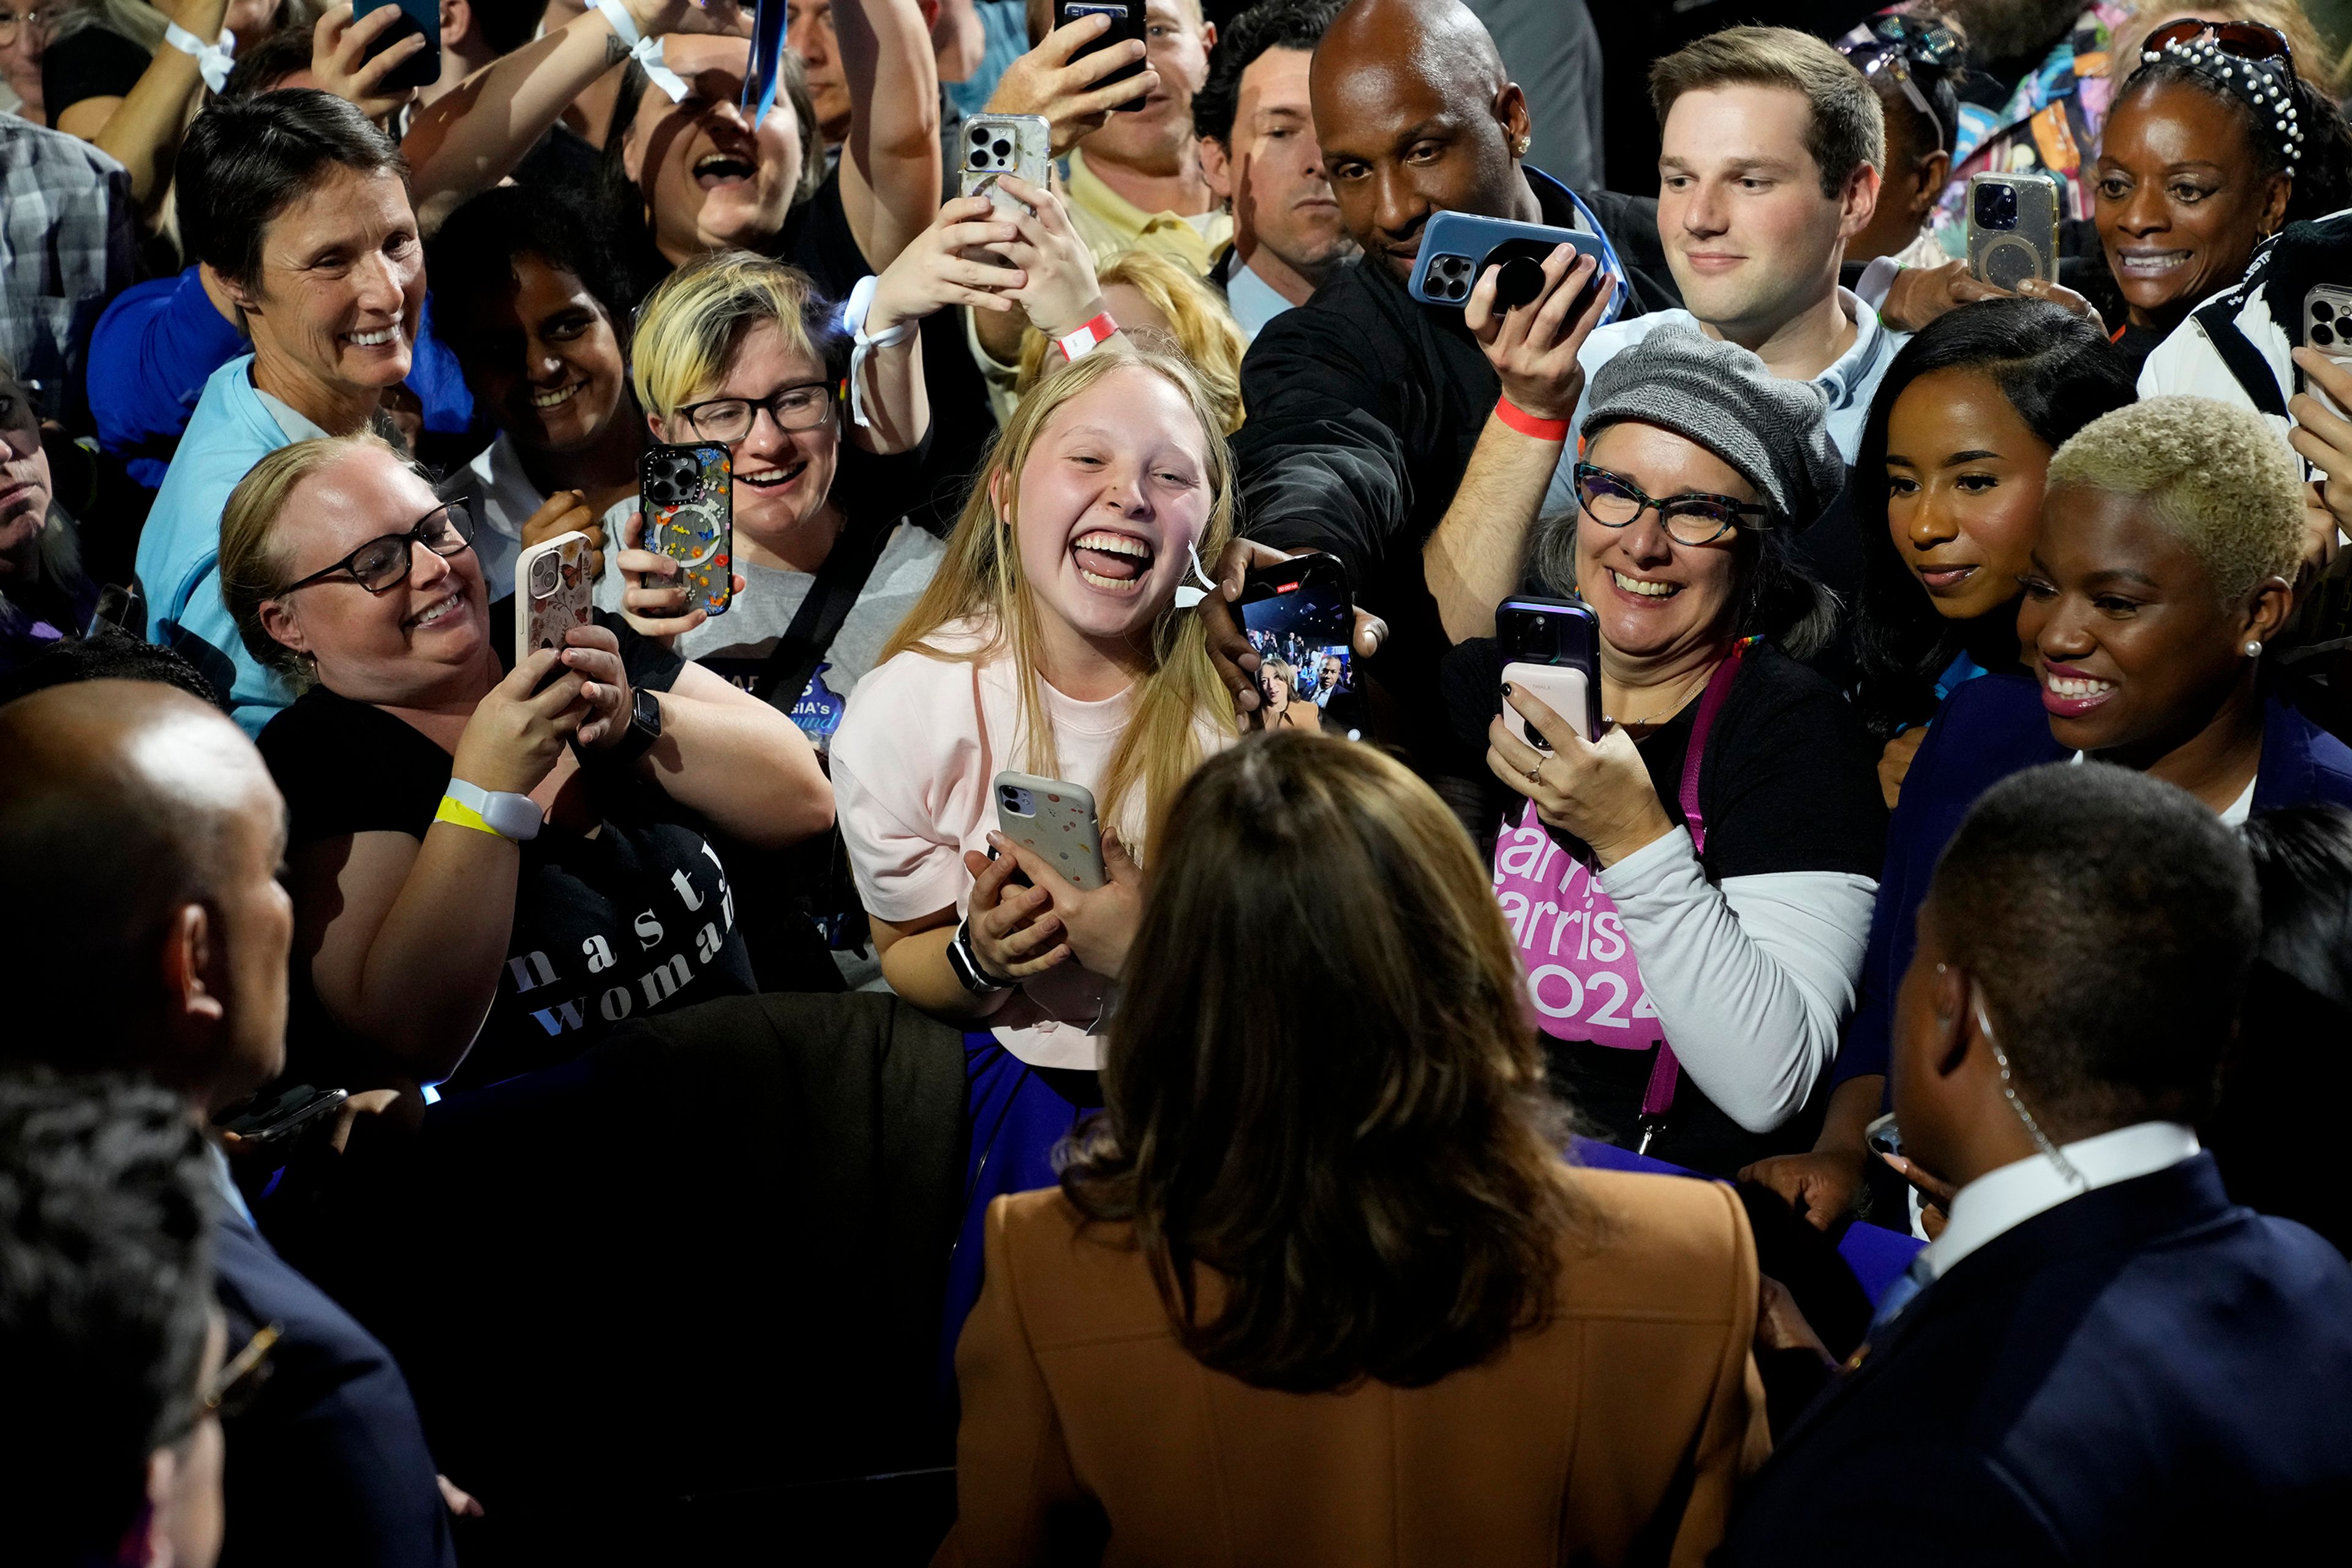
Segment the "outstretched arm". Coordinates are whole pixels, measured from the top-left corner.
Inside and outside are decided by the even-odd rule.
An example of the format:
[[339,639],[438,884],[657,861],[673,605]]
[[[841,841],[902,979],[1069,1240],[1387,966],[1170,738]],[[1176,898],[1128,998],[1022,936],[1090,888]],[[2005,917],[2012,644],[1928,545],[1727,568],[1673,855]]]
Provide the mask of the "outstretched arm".
[[843,70],[855,111],[840,169],[842,202],[854,236],[870,268],[880,274],[931,222],[940,205],[942,184],[938,74],[930,40],[916,0],[837,0],[833,12]]
[[[412,199],[421,229],[429,236],[463,201],[506,178],[575,98],[628,57],[628,47],[601,11],[585,12],[481,69],[419,111],[401,146],[412,167]],[[732,0],[619,0],[643,37],[678,32],[740,31],[744,16]]]

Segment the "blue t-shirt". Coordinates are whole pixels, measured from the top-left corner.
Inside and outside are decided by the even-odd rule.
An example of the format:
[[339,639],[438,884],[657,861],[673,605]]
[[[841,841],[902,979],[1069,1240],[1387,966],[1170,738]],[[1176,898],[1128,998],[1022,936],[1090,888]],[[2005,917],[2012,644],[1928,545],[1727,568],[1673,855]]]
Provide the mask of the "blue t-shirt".
[[[100,318],[91,339],[88,380],[90,408],[102,450],[122,458],[132,481],[151,489],[158,488],[204,392],[208,377],[249,347],[235,324],[221,315],[202,286],[197,267],[176,275],[135,285],[116,297]],[[435,335],[429,294],[421,313],[407,385],[422,405],[425,430],[442,434],[462,434],[473,426],[473,405],[454,353]]]

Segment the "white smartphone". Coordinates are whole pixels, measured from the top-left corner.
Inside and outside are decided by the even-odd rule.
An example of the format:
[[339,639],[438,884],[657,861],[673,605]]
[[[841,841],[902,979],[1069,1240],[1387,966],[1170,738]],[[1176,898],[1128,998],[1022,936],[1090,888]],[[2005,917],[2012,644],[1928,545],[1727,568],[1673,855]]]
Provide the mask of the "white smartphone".
[[[1592,719],[1594,705],[1587,672],[1579,666],[1515,662],[1507,665],[1502,674],[1503,685],[1514,690],[1528,692],[1566,720],[1585,724],[1587,741],[1598,741],[1598,732]],[[1511,732],[1523,742],[1545,752],[1553,750],[1552,743],[1539,732],[1530,730],[1522,715],[1507,696],[1502,699],[1502,713]]]
[[1000,829],[1007,838],[1037,855],[1081,891],[1098,889],[1107,882],[1095,802],[1089,791],[1066,782],[1008,770],[998,773],[993,781]]
[[590,625],[594,583],[589,573],[593,545],[584,531],[571,531],[520,552],[516,563],[516,637],[515,663],[519,665],[539,648],[563,647],[569,629]]
[[[2304,342],[2339,366],[2352,365],[2352,287],[2321,284],[2309,289],[2304,304]],[[2351,417],[2316,381],[2307,381],[2305,388],[2336,416]]]
[[1000,207],[1029,215],[1031,208],[997,186],[1000,176],[1009,174],[1037,188],[1045,188],[1051,175],[1051,126],[1045,117],[1027,114],[982,114],[965,121],[959,195],[983,195]]

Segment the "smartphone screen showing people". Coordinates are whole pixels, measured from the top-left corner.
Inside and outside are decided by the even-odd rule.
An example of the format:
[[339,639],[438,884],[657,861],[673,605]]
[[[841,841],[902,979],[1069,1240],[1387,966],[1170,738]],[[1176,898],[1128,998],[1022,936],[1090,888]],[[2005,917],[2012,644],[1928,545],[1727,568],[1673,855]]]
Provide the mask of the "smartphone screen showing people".
[[1362,739],[1366,729],[1364,704],[1350,642],[1351,615],[1344,570],[1331,558],[1308,556],[1253,574],[1239,604],[1244,632],[1259,659],[1257,673],[1265,730],[1298,730]]

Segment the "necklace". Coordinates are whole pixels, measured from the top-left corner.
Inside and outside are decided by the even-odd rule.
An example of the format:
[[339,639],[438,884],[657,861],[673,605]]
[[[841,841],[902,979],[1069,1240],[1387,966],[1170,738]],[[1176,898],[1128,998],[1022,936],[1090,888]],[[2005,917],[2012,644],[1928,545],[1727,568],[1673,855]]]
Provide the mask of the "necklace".
[[1717,664],[1711,664],[1694,675],[1696,685],[1685,689],[1674,702],[1646,718],[1618,720],[1618,723],[1623,728],[1650,727],[1671,719],[1687,704],[1713,673]]

